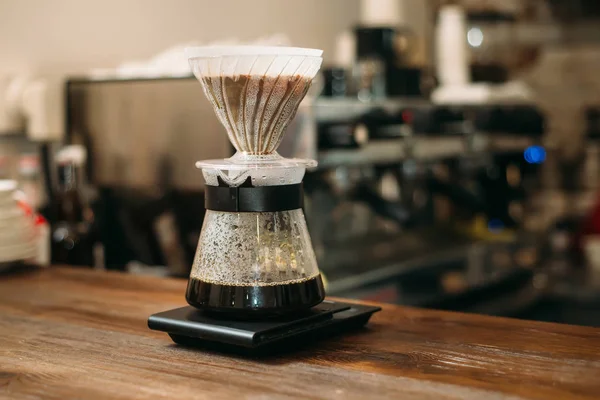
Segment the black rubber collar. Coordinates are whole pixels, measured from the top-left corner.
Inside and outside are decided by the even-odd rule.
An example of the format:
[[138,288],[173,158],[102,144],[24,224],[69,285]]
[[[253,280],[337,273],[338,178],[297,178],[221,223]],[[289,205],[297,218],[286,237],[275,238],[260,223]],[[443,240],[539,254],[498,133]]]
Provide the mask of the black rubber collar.
[[258,187],[248,186],[250,180],[238,187],[231,187],[227,186],[219,179],[219,186],[205,186],[205,208],[209,210],[227,212],[272,212],[292,210],[302,208],[303,204],[303,187],[302,183],[288,185],[272,186],[262,186]]

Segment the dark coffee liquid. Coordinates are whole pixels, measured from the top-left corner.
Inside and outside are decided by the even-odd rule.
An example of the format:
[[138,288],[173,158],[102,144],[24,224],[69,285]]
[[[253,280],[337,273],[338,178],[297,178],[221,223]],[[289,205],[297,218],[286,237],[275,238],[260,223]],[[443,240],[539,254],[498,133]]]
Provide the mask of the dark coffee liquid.
[[216,284],[207,282],[194,278],[189,279],[186,295],[186,300],[193,307],[204,310],[217,312],[232,312],[237,315],[252,316],[277,315],[291,313],[307,309],[320,303],[324,300],[325,294],[321,276],[295,283],[269,286],[240,286]]

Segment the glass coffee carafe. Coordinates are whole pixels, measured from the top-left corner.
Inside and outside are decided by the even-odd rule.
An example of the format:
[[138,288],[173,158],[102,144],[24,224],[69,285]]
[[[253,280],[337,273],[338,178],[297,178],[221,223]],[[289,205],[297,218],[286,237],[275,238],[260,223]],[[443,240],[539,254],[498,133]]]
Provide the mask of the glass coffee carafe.
[[229,159],[199,161],[196,166],[202,170],[206,185],[205,198],[206,214],[186,293],[187,303],[199,309],[215,312],[228,312],[246,316],[278,315],[307,309],[321,302],[325,293],[302,209],[302,181],[306,168],[316,166],[316,160],[284,159],[276,151],[287,128],[322,63],[321,50],[282,47],[227,46],[223,47],[199,47],[186,50],[194,74],[198,79],[237,152]]

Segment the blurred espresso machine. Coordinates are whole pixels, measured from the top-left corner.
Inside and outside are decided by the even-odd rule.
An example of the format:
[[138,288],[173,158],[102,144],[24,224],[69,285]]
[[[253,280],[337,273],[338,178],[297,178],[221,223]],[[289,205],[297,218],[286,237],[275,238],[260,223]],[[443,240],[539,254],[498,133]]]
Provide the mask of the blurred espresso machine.
[[[551,182],[559,168],[574,191],[594,193],[598,188],[581,186],[598,182],[598,105],[592,103],[586,111],[586,141],[577,165],[561,165],[560,148],[548,139],[546,116],[530,96],[502,97],[519,86],[510,81],[511,71],[534,65],[541,50],[532,41],[518,42],[519,13],[476,8],[458,12],[453,6],[438,12],[447,2],[361,0],[361,23],[338,38],[337,52],[325,66],[299,109],[279,150],[281,156],[316,159],[319,165],[304,178],[304,212],[319,265],[331,295],[401,304],[509,316],[529,315],[555,285],[547,271],[548,259],[562,260],[562,253],[544,250],[548,236],[549,227],[557,217],[545,209],[560,185]],[[71,79],[67,85],[67,141],[88,147],[87,175],[98,194],[94,210],[106,268],[188,277],[204,216],[204,187],[200,171],[190,168],[197,160],[229,157],[234,152],[192,74],[188,77],[143,79]],[[418,50],[423,34],[406,22],[417,18],[389,19],[394,13],[381,10],[407,3],[435,5],[423,13],[423,29],[442,39],[439,57],[451,57],[460,68],[434,72],[437,67],[450,65],[426,60],[429,51]],[[442,90],[445,82],[469,85],[464,92],[478,96],[447,101],[455,92]],[[471,64],[457,58],[451,44],[458,44],[461,50]],[[519,9],[522,2],[509,2]]]
[[[305,212],[320,267],[329,281],[329,293],[401,303],[429,305],[434,297],[415,296],[397,282],[417,271],[434,271],[432,276],[420,277],[419,282],[406,284],[407,288],[433,285],[432,292],[461,293],[467,287],[502,282],[502,278],[523,279],[524,270],[530,278],[533,256],[515,259],[513,233],[523,227],[529,177],[535,175],[544,150],[539,146],[544,120],[536,108],[527,105],[467,106],[437,106],[418,97],[361,102],[353,99],[317,97],[313,94],[303,103],[280,150],[284,157],[314,157],[320,165],[305,177]],[[163,275],[188,276],[203,219],[203,183],[199,172],[190,167],[199,159],[231,156],[232,150],[220,125],[193,78],[135,80],[71,80],[68,84],[68,141],[85,145],[89,155],[87,174],[98,194],[95,212],[106,268],[126,268],[134,270],[141,265]],[[498,243],[494,250],[472,244],[491,237]],[[468,258],[473,267],[465,273],[462,266]],[[505,267],[490,269],[490,258]]]
[[[317,159],[319,166],[305,176],[305,214],[320,268],[328,281],[328,294],[432,307],[468,310],[493,298],[494,303],[483,311],[494,314],[510,314],[499,297],[517,291],[529,294],[537,258],[535,247],[519,235],[527,223],[529,193],[536,189],[538,169],[546,156],[542,141],[544,117],[533,104],[522,101],[440,104],[427,100],[434,85],[431,68],[414,54],[418,37],[408,26],[394,26],[373,2],[365,1],[362,7],[375,13],[340,38],[334,65],[327,65],[300,107],[279,150],[282,156]],[[233,152],[214,113],[192,76],[179,78],[108,80],[72,79],[68,84],[68,140],[88,147],[88,177],[99,193],[96,211],[106,267],[135,269],[140,266],[176,276],[188,276],[203,219],[203,186],[201,173],[190,168],[197,160],[229,157]]]

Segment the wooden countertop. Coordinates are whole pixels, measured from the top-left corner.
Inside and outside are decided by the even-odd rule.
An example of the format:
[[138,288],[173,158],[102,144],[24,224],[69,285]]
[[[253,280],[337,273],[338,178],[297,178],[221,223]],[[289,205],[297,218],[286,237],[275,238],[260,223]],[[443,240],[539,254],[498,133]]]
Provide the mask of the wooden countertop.
[[244,358],[175,346],[167,335],[149,330],[145,322],[149,314],[184,305],[185,281],[61,268],[0,276],[0,398],[158,398],[181,399],[190,397],[251,399],[284,398],[370,399],[375,398],[413,399],[477,399],[516,398],[559,399],[600,398],[600,329],[388,306],[374,316],[366,329],[323,341],[295,353],[262,359]]

